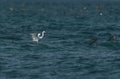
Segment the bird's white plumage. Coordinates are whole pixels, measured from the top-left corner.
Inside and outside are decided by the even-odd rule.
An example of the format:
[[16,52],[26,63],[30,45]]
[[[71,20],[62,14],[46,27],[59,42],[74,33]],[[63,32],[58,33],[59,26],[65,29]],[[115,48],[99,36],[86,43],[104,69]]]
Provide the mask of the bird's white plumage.
[[33,42],[34,41],[38,43],[39,39],[42,39],[44,36],[45,32],[46,31],[43,31],[41,36],[41,33],[36,34],[38,33],[34,33],[30,34],[32,35]]

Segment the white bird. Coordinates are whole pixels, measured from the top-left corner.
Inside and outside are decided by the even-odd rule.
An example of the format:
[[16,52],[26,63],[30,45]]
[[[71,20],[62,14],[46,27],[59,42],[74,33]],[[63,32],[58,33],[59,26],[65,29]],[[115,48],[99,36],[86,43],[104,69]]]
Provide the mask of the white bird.
[[103,14],[103,13],[99,13],[101,17]]
[[33,41],[37,42],[37,44],[40,38],[41,40],[44,36],[45,32],[46,31],[43,31],[41,36],[41,33],[35,34],[37,33],[33,33],[31,34],[32,36]]

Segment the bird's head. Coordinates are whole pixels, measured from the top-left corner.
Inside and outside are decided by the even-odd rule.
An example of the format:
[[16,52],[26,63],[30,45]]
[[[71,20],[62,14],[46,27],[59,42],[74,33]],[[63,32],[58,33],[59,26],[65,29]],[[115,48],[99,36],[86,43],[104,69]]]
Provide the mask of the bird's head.
[[43,33],[46,33],[46,31],[43,31]]

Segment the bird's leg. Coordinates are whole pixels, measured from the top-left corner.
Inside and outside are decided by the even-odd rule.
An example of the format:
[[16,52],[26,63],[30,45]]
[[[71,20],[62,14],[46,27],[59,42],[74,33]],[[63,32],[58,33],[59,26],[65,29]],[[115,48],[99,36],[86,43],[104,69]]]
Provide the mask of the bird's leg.
[[38,44],[38,40],[36,43]]

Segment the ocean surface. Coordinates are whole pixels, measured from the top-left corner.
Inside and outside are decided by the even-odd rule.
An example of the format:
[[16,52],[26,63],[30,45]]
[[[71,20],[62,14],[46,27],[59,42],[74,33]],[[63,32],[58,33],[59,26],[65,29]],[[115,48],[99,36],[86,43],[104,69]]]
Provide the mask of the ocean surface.
[[[8,3],[4,1],[0,3],[0,79],[120,79],[120,7],[119,3],[98,3],[83,3],[85,4],[79,3],[59,3],[35,2],[28,2],[23,3],[15,2]],[[32,41],[31,33],[41,33],[43,30],[46,31],[44,38],[40,40],[38,44]],[[108,41],[109,36],[116,34],[118,39],[114,41]],[[98,37],[97,45],[93,44],[89,45],[91,39],[95,38],[93,37]]]

